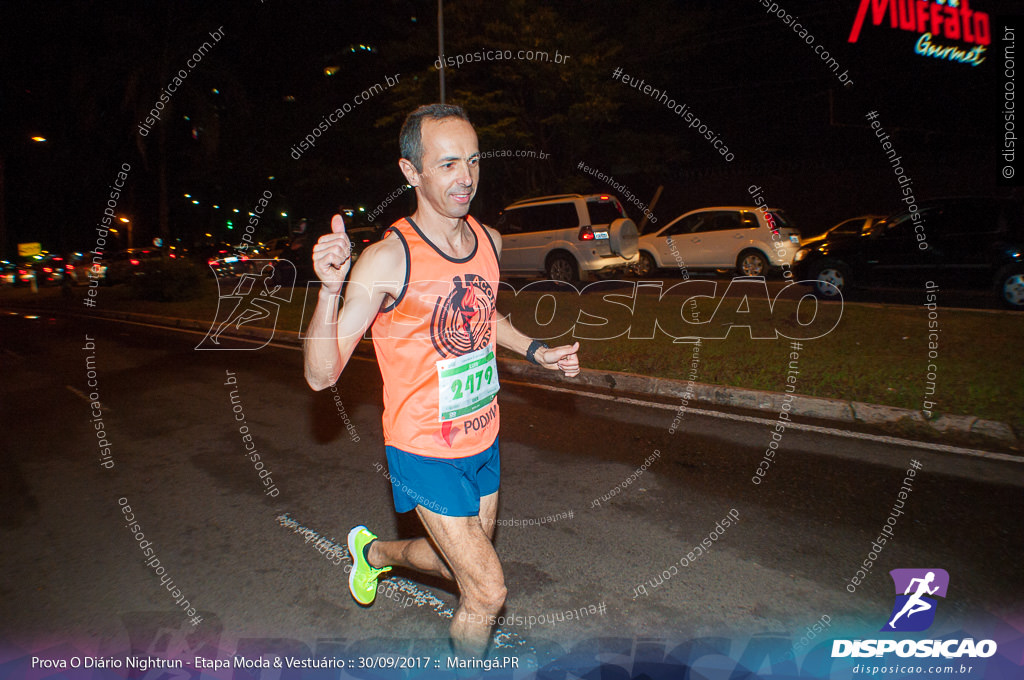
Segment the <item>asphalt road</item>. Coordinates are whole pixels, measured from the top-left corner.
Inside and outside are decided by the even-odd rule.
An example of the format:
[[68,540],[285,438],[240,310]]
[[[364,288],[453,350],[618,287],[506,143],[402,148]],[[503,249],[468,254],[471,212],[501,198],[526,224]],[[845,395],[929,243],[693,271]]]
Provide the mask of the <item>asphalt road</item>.
[[[381,378],[372,360],[353,360],[336,388],[345,416],[330,390],[314,394],[303,381],[300,352],[272,345],[255,351],[194,351],[199,335],[113,322],[0,316],[4,466],[0,598],[0,639],[39,646],[39,639],[101,650],[127,645],[152,651],[242,649],[258,637],[310,651],[333,640],[444,640],[455,595],[449,584],[392,571],[395,588],[364,610],[347,594],[344,560],[325,557],[297,531],[306,526],[341,545],[350,526],[363,523],[383,537],[415,535],[419,523],[393,512],[380,431]],[[710,635],[747,636],[770,632],[794,637],[826,615],[834,632],[875,636],[894,604],[890,568],[939,567],[950,572],[950,590],[935,620],[943,630],[1012,618],[1024,599],[1018,563],[1024,550],[1024,465],[789,429],[760,486],[751,481],[771,438],[769,424],[684,413],[673,435],[673,410],[507,383],[501,391],[503,484],[496,546],[505,567],[511,623],[498,633],[499,648],[537,655],[599,636],[688,640]],[[920,466],[890,540],[855,593],[846,588],[889,516],[913,460]],[[173,598],[126,525],[125,503],[180,593]],[[279,493],[269,496],[243,446],[243,421]],[[96,426],[103,427],[113,467],[104,467]],[[192,626],[177,600],[186,599],[203,620]],[[714,531],[711,551],[686,557]],[[581,620],[546,620],[572,609]],[[89,402],[94,391],[103,407],[98,417]],[[661,584],[658,575],[687,560]],[[647,469],[626,482],[647,461]]]

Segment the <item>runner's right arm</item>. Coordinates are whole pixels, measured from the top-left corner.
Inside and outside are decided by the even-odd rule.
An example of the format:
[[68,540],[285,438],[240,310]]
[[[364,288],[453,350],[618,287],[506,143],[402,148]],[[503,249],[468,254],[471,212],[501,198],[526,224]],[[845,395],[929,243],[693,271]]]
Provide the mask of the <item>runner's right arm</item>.
[[[337,215],[332,219],[332,232],[320,238],[313,250],[314,270],[322,283],[314,313],[306,332],[304,347],[305,378],[312,389],[319,391],[334,384],[351,357],[354,350],[388,297],[397,298],[404,277],[405,261],[404,249],[397,238],[388,238],[367,248],[359,258],[355,266],[351,265],[351,246],[341,217]],[[338,308],[341,290],[350,267],[351,271],[340,314]]]

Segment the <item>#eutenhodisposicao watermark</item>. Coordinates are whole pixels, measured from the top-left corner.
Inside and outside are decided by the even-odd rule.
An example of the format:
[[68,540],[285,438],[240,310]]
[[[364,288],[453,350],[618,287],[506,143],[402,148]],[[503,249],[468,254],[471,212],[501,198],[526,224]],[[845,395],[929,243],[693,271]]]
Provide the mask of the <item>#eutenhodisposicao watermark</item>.
[[791,341],[789,359],[785,381],[783,402],[780,406],[776,421],[770,431],[770,438],[762,458],[751,479],[752,484],[760,485],[774,461],[787,425],[791,420],[790,412],[795,399],[794,395],[799,374],[799,359],[803,344],[797,341]]
[[125,162],[120,167],[113,182],[109,185],[110,190],[105,208],[99,222],[95,225],[96,237],[93,250],[89,253],[93,258],[88,268],[87,275],[89,286],[87,293],[83,298],[83,304],[87,307],[94,308],[97,303],[95,299],[98,294],[98,289],[104,270],[103,264],[104,254],[107,249],[107,239],[110,235],[112,229],[121,192],[125,187],[131,167],[130,163]]
[[913,484],[918,471],[923,467],[917,459],[912,459],[894,503],[877,537],[872,540],[869,552],[858,568],[853,577],[847,580],[846,590],[853,594],[866,578],[888,542],[894,540],[894,529],[900,516],[904,514],[905,503],[913,489]]
[[167,572],[167,568],[162,564],[151,541],[147,539],[139,521],[127,497],[123,496],[118,498],[118,505],[125,521],[124,525],[138,545],[143,554],[145,566],[149,567],[158,578],[177,605],[183,610],[194,626],[202,622],[202,617],[198,616],[197,612]]
[[690,129],[694,129],[711,144],[714,149],[728,162],[734,160],[735,154],[731,152],[718,133],[713,130],[691,110],[689,104],[682,102],[677,103],[675,99],[670,97],[667,91],[647,83],[645,79],[639,78],[625,73],[621,67],[616,67],[612,73],[612,78],[653,98],[684,120]]

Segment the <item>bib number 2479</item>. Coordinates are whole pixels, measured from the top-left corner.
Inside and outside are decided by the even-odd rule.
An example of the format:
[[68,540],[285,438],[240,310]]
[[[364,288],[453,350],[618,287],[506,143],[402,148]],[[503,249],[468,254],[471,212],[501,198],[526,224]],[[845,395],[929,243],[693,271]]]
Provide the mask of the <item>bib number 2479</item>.
[[439,420],[443,422],[455,419],[480,409],[492,400],[499,390],[495,354],[492,348],[484,348],[462,356],[437,362],[439,382]]

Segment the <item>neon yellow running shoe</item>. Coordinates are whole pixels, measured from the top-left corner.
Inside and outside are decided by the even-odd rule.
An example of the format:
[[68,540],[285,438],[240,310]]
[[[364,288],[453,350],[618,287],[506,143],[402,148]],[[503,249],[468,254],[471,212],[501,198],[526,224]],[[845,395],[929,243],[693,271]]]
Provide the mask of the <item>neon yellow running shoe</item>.
[[386,566],[378,569],[371,566],[366,557],[365,549],[372,542],[378,538],[364,526],[360,525],[353,528],[348,534],[347,545],[353,563],[349,578],[349,586],[351,594],[357,602],[363,605],[371,605],[375,599],[378,579],[381,574],[391,570],[392,566]]

